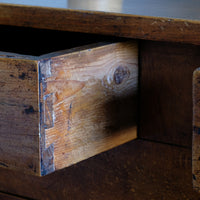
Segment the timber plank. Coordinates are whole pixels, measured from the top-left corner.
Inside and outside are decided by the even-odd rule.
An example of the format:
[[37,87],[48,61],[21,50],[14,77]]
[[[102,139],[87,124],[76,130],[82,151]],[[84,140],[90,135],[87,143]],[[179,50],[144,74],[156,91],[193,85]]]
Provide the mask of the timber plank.
[[[150,16],[147,13],[147,16],[136,14],[134,12],[129,14],[123,13],[103,12],[99,12],[95,10],[86,11],[84,10],[78,10],[59,8],[54,8],[7,4],[0,4],[0,24],[3,25],[19,26],[36,28],[78,32],[99,34],[117,36],[138,39],[144,39],[160,41],[183,42],[187,43],[200,44],[200,38],[199,27],[200,25],[199,20],[183,19],[177,18],[170,15],[168,17]],[[131,6],[128,7],[130,10]],[[189,16],[193,13],[192,11]]]
[[192,142],[192,81],[193,71],[199,66],[200,60],[200,47],[193,45],[185,45],[177,43],[154,42],[150,41],[143,41],[140,48],[141,80],[140,115],[140,129],[139,134],[141,138],[184,146],[191,148]]
[[166,200],[170,199],[177,200],[185,200],[189,199],[198,200],[200,196],[198,193],[193,190],[192,185],[191,149],[184,148],[175,146],[140,140],[135,140],[89,159],[80,163],[46,176],[44,177],[37,177],[25,174],[20,174],[14,171],[1,168],[0,171],[0,190],[5,191],[35,199],[65,199],[74,200],[78,199],[85,200],[91,199],[102,200],[102,199],[113,200],[117,199],[122,200],[126,199],[130,200],[134,199],[138,200],[145,199]]
[[38,89],[38,85],[37,62],[33,60],[22,59],[20,58],[10,56],[6,57],[1,55],[0,62],[0,131],[0,167],[10,168],[14,170],[19,169],[27,172],[34,173],[39,173],[40,169],[39,162],[39,130]]
[[138,51],[137,42],[131,41],[129,42],[105,43],[95,44],[43,55],[38,57],[28,56],[2,52],[0,54],[0,123],[0,167],[27,172],[36,175],[43,176],[60,169],[64,168],[102,152],[137,138],[137,102],[138,80]]

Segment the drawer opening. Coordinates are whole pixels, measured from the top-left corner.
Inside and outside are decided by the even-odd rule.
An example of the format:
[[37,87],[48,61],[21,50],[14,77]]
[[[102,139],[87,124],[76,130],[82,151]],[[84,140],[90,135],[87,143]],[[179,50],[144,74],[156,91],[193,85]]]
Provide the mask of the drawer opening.
[[0,25],[0,35],[3,40],[0,46],[0,51],[7,52],[36,56],[39,56],[53,52],[72,48],[90,44],[92,43],[105,42],[109,41],[110,42],[121,41],[124,39],[121,39],[109,36],[96,35],[92,34],[80,33],[60,31],[42,29],[28,28],[23,27],[5,26]]
[[56,171],[72,165],[137,138],[137,112],[138,90],[138,42],[133,40],[125,41],[125,39],[88,34],[64,32],[48,30],[43,30],[28,28],[21,28],[4,26],[0,27],[0,35],[4,40],[0,46],[0,144],[2,151],[0,151],[0,167],[16,170],[39,176],[44,176]]

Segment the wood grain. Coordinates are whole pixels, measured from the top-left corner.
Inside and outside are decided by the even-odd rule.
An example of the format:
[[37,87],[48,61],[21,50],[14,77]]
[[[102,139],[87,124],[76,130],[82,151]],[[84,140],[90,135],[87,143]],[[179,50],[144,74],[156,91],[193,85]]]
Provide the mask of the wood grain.
[[159,17],[139,15],[118,13],[76,10],[52,8],[39,7],[19,5],[14,5],[0,4],[0,25],[7,25],[28,27],[58,30],[79,32],[100,34],[132,38],[153,40],[160,41],[167,41],[200,44],[200,35],[199,30],[200,24],[198,20],[179,19],[170,17]]
[[[137,136],[136,124],[137,108],[138,72],[138,63],[137,44],[134,42],[124,42],[126,43],[100,44],[96,47],[80,50],[70,53],[57,53],[55,57],[51,54],[49,59],[46,58],[39,63],[40,71],[40,82],[41,122],[41,130],[42,140],[41,147],[48,151],[47,166],[51,163],[50,168],[43,170],[42,174],[45,175],[52,171],[64,168],[77,162],[136,138]],[[42,160],[46,155],[42,155]]]
[[0,62],[0,129],[0,166],[5,168],[18,169],[31,173],[39,173],[40,168],[38,163],[39,159],[39,126],[38,119],[39,121],[38,98],[38,85],[37,62],[20,58],[18,59],[16,55],[13,59],[11,55],[5,56],[1,55]]
[[199,66],[200,60],[200,47],[193,45],[186,45],[174,43],[143,41],[145,42],[141,42],[140,53],[141,75],[141,83],[140,114],[140,127],[139,136],[146,139],[188,147],[191,148],[192,142],[192,81],[193,71]]
[[193,190],[192,186],[191,165],[191,149],[183,148],[174,146],[139,140],[136,140],[106,152],[65,169],[53,173],[44,177],[37,177],[19,173],[5,169],[0,169],[0,191],[10,191],[8,192],[35,199],[43,199],[47,200],[62,199],[76,200],[77,199],[86,200],[91,199],[100,200],[104,199],[109,200],[129,200],[136,199],[134,200],[150,199],[161,200],[159,199],[167,200],[171,199],[176,200],[188,200],[186,199],[197,200],[200,198],[199,194]]
[[193,152],[192,157],[193,175],[193,185],[196,190],[200,192],[200,152],[200,145],[199,147],[200,141],[200,127],[200,108],[199,104],[200,94],[200,87],[199,83],[200,77],[200,73],[199,68],[195,70],[193,76],[193,147],[192,145]]
[[72,9],[81,10],[87,10],[107,12],[112,12],[120,14],[125,14],[145,16],[153,16],[182,19],[193,20],[199,20],[200,18],[199,14],[200,2],[193,0],[187,1],[189,0],[182,0],[181,2],[178,0],[171,1],[159,0],[97,0],[93,1],[89,0],[63,0],[53,1],[49,0],[43,1],[37,1],[31,0],[27,1],[17,0],[1,0],[1,3],[5,3],[38,6],[58,8]]
[[11,53],[0,53],[0,111],[0,167],[20,170],[29,173],[37,175],[45,175],[73,164],[131,140],[137,138],[137,102],[138,80],[138,47],[135,41],[130,42],[108,43],[100,43],[95,45],[91,45],[49,54],[38,57],[18,55]]

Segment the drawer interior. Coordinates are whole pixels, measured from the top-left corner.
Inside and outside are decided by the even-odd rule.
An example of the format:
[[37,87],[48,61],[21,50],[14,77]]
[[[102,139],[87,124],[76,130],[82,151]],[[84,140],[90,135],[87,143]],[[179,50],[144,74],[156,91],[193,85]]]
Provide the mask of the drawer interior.
[[110,41],[108,42],[122,41],[122,38],[115,38],[115,37],[90,34],[82,33],[68,32],[51,30],[20,27],[6,26],[0,26],[0,35],[3,40],[0,46],[0,51],[9,52],[34,56],[38,56],[49,53],[66,49],[70,49],[76,47],[104,41],[105,42]]

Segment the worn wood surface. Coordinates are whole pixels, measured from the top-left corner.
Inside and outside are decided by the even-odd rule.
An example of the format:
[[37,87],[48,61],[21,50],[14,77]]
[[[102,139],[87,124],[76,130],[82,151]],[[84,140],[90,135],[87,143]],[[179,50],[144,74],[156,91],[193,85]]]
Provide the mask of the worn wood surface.
[[140,50],[141,78],[140,116],[140,127],[139,136],[146,139],[167,143],[190,147],[191,149],[192,139],[192,81],[193,71],[199,66],[200,60],[200,46],[186,45],[158,42],[145,41],[141,43]]
[[44,177],[37,177],[24,174],[20,174],[16,172],[1,168],[0,171],[0,191],[10,191],[8,192],[35,199],[52,199],[65,199],[74,200],[78,199],[85,200],[91,199],[100,200],[104,199],[109,200],[133,200],[150,199],[161,200],[159,199],[167,200],[171,199],[176,200],[188,200],[186,199],[196,200],[200,199],[200,195],[192,189],[191,149],[183,148],[174,146],[139,140],[136,140],[101,154],[77,164],[70,167],[51,174]]
[[80,10],[90,10],[94,11],[113,12],[120,14],[126,14],[146,16],[150,16],[165,17],[169,18],[169,17],[181,19],[194,20],[200,20],[199,11],[200,6],[200,2],[195,0],[189,0],[191,1],[185,0],[180,1],[178,0],[169,1],[163,0],[106,0],[97,0],[93,1],[89,0],[60,0],[54,1],[50,0],[40,1],[31,0],[27,1],[21,0],[1,0],[0,2],[3,3],[18,4],[22,5],[39,6],[57,8],[75,9]]
[[[199,20],[192,20],[187,18],[183,19],[174,18],[171,16],[164,17],[154,16],[134,15],[134,12],[130,14],[122,13],[104,12],[100,12],[93,10],[89,11],[79,10],[64,9],[41,7],[18,5],[14,5],[0,4],[0,25],[8,25],[29,27],[59,30],[80,32],[100,34],[133,38],[163,41],[183,42],[196,44],[200,44],[200,31],[199,33],[200,24]],[[176,9],[174,13],[178,13]],[[150,6],[152,4],[146,3]],[[192,13],[194,13],[192,9]]]
[[42,174],[45,175],[52,171],[64,168],[99,153],[129,141],[137,137],[137,127],[136,123],[137,119],[137,102],[138,80],[138,51],[136,42],[129,42],[109,44],[97,44],[97,47],[88,46],[85,50],[80,50],[70,53],[63,52],[49,55],[42,57],[50,57],[39,61],[40,73],[40,98],[41,108],[40,112],[41,124],[41,147],[45,155],[41,155],[43,161],[47,162],[47,169],[42,169]]
[[5,168],[18,169],[31,173],[39,173],[40,167],[38,162],[39,160],[39,126],[38,119],[39,121],[38,108],[38,84],[37,62],[29,60],[25,60],[22,58],[13,58],[12,59],[13,55],[0,55],[0,166]]
[[193,147],[192,163],[193,169],[193,185],[196,190],[200,192],[200,106],[199,102],[200,98],[200,73],[199,68],[195,70],[193,78]]
[[38,57],[18,55],[11,53],[0,53],[0,122],[0,166],[6,168],[17,169],[29,173],[39,175],[45,175],[56,170],[61,169],[114,147],[120,145],[137,137],[137,124],[136,126],[137,106],[138,76],[138,51],[137,44],[134,40],[134,42],[102,43],[49,54]]

